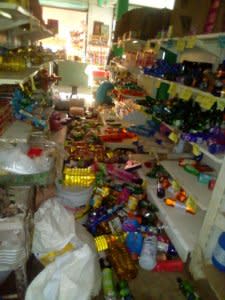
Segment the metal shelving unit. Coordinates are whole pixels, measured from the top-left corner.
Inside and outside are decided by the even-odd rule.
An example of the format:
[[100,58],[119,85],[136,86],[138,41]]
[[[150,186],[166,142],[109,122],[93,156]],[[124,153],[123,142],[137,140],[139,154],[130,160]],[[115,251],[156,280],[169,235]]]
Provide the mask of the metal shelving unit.
[[51,61],[50,61],[37,66],[33,67],[25,69],[26,70],[15,72],[10,72],[0,71],[0,85],[7,84],[13,84],[11,85],[18,84],[22,84],[29,80],[30,78],[35,76],[38,72],[38,71],[44,67],[48,67],[48,69],[50,68],[49,64],[51,64]]
[[[9,270],[9,272],[14,271],[16,280],[17,292],[19,298],[24,298],[25,290],[27,285],[26,262],[30,254],[31,240],[32,213],[31,210],[33,207],[32,202],[34,198],[34,188],[30,186],[31,192],[27,198],[23,195],[27,188],[24,184],[20,186],[23,196],[18,201],[21,201],[21,204],[29,203],[26,208],[24,217],[19,219],[20,216],[10,217],[6,219],[4,218],[0,220],[0,230],[1,238],[10,248],[10,241],[7,236],[17,235],[16,236],[10,250],[4,253],[4,248],[0,247],[1,255],[1,271]],[[33,42],[51,36],[52,34],[41,22],[29,12],[17,4],[9,3],[5,3],[1,1],[0,6],[1,15],[0,16],[0,30],[7,38],[7,43],[12,48],[16,47],[15,43],[19,41],[24,43]],[[6,129],[0,137],[0,142],[15,143],[27,143],[32,131],[32,126],[21,121],[16,120],[11,124]],[[0,85],[7,84],[22,84],[34,77],[40,69],[46,65],[46,62],[40,66],[32,67],[20,72],[0,72]],[[16,187],[15,197],[18,198],[18,187]],[[10,179],[6,183],[13,185]],[[4,265],[3,261],[7,262],[7,266]],[[16,260],[16,265],[13,263]]]
[[[14,36],[19,36],[27,40],[34,41],[49,37],[54,34],[46,28],[44,24],[25,9],[17,4],[12,3],[8,3],[0,2],[0,9],[2,13],[0,17],[0,31],[9,31]],[[29,25],[29,30],[24,30],[19,27],[25,25]]]

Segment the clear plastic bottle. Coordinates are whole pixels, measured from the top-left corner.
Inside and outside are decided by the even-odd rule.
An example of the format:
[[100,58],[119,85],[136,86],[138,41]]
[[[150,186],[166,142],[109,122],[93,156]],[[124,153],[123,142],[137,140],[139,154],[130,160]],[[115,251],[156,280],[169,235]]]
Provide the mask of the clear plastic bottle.
[[147,236],[144,240],[143,246],[139,260],[139,264],[143,269],[150,270],[154,269],[154,268],[156,264],[157,245],[157,237],[154,235],[150,236]]

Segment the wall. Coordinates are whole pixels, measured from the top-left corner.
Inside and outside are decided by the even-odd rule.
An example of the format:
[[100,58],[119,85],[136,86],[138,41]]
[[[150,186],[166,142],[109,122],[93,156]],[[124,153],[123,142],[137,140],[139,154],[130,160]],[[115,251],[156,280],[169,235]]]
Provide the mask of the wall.
[[[174,26],[174,36],[181,36],[186,35],[190,33],[190,31],[194,33],[200,34],[204,32],[204,26],[206,22],[211,2],[211,0],[199,0],[195,1],[191,0],[176,0],[174,9],[171,16],[171,22]],[[219,10],[217,18],[213,32],[220,32],[224,31],[225,1],[222,1]]]
[[89,6],[88,17],[88,36],[92,35],[93,31],[94,20],[95,21],[102,22],[106,25],[109,25],[109,41],[111,41],[112,28],[113,14],[113,8],[111,7],[104,7],[104,8],[96,6],[97,5],[91,5]]
[[43,46],[48,45],[52,45],[52,47],[58,45],[60,49],[61,48],[66,48],[70,47],[68,40],[70,37],[69,32],[72,31],[80,30],[81,25],[82,23],[85,28],[86,21],[86,17],[87,13],[85,12],[81,12],[73,10],[61,9],[59,8],[43,7],[43,18],[46,23],[48,19],[54,19],[58,20],[59,24],[58,34],[53,38],[51,38],[43,40]]

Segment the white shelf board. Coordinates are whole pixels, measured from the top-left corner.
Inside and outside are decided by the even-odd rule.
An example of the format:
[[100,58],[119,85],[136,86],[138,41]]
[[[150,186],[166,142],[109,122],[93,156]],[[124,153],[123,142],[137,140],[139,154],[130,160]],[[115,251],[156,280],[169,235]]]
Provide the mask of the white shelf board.
[[174,179],[185,189],[187,193],[193,196],[196,200],[197,205],[203,210],[207,210],[212,194],[213,193],[209,190],[207,185],[199,183],[197,180],[197,177],[184,171],[183,168],[178,165],[178,161],[166,160],[168,161],[161,161],[161,164]]
[[38,67],[33,67],[28,69],[27,69],[23,71],[17,72],[0,72],[0,84],[21,84],[25,82],[29,77],[34,76],[35,76],[39,69]]
[[198,210],[196,215],[192,215],[182,210],[168,206],[164,203],[163,199],[158,198],[156,194],[156,182],[152,186],[150,181],[147,185],[147,189],[148,199],[154,203],[159,209],[158,216],[165,226],[165,230],[170,238],[178,253],[180,257],[183,261],[186,261],[190,252],[192,252],[197,242],[199,233],[204,219],[204,213],[202,210]]
[[46,64],[50,63],[51,61],[47,62],[46,62],[38,66],[34,66],[30,68],[28,68],[22,71],[16,72],[10,72],[0,71],[0,85],[3,84],[21,84],[25,82],[31,77],[35,76],[42,67],[46,67]]
[[23,142],[21,143],[26,143],[28,140],[32,132],[32,126],[22,121],[16,120],[8,127],[0,137],[0,141],[5,142],[14,143]]
[[199,144],[191,143],[192,145],[196,145],[198,146],[200,151],[206,155],[211,159],[217,163],[222,164],[222,163],[224,159],[224,153],[218,154],[213,154],[208,151],[207,146],[206,144]]
[[[26,39],[34,41],[42,39],[53,35],[53,33],[46,28],[38,19],[25,9],[22,7],[14,3],[9,3],[3,2],[5,3],[0,3],[0,10],[8,14],[9,18],[1,16],[0,17],[0,31],[3,31],[15,29],[14,35],[16,34],[20,35],[22,34]],[[31,30],[27,32],[25,31],[18,31],[18,27],[26,24],[30,24],[31,28]]]
[[18,37],[18,36],[25,40],[35,41],[40,40],[53,36],[52,32],[50,31],[42,25],[39,25],[39,27],[32,28],[29,30],[23,31],[25,30],[16,30],[13,34]]
[[225,213],[218,213],[216,219],[215,223],[217,227],[221,229],[223,231],[225,231]]
[[[213,96],[213,95],[207,92],[205,92],[199,89],[187,86],[184,85],[179,83],[160,78],[150,75],[143,74],[139,74],[139,81],[141,81],[141,78],[144,78],[145,82],[143,87],[148,95],[149,93],[150,95],[148,88],[151,87],[152,87],[152,82],[166,83],[170,85],[171,84],[175,84],[177,88],[177,92],[178,94],[183,90],[191,90],[192,94],[192,96],[196,97],[199,95],[206,97],[212,97],[216,100],[223,101],[225,102],[225,98]],[[141,85],[143,85],[142,83]]]
[[[20,6],[16,4],[12,3],[1,2],[0,5],[0,10],[8,14],[10,18],[6,18],[2,16],[0,16],[0,31],[11,30],[9,29],[15,28],[21,25],[28,24],[30,21],[31,15],[28,11],[24,9]],[[11,19],[10,17],[11,15]]]
[[[220,32],[218,33],[202,34],[196,35],[196,38],[199,40],[216,40],[221,36],[225,36],[225,34],[224,32]],[[186,39],[192,36],[185,36],[183,37],[176,37],[156,39],[150,39],[149,41],[153,43],[160,42],[168,42],[169,40],[173,40],[175,41],[182,38]]]

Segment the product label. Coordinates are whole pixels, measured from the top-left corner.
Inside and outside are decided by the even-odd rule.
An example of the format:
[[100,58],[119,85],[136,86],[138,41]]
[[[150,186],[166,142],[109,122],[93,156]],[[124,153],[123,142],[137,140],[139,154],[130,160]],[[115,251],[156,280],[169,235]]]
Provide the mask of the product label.
[[201,152],[198,145],[197,144],[193,144],[192,153],[196,156],[197,156],[201,155]]
[[177,89],[177,85],[173,83],[171,84],[170,85],[168,92],[172,98],[173,97],[176,95]]
[[202,102],[200,103],[201,107],[207,110],[211,109],[211,108],[215,102],[215,100],[213,96],[206,96],[202,98]]
[[195,44],[196,44],[197,38],[196,36],[190,36],[186,38],[186,48],[190,48],[188,49],[194,48]]
[[178,39],[177,42],[176,46],[176,50],[179,52],[182,52],[184,50],[185,46],[185,40],[183,39]]
[[191,98],[192,94],[192,90],[189,88],[184,88],[183,90],[182,88],[180,95],[179,93],[180,98],[187,101]]
[[169,136],[169,139],[175,143],[177,143],[179,141],[179,137],[175,132],[171,132]]
[[222,248],[218,242],[216,246],[216,247],[213,253],[213,255],[217,262],[223,266],[225,266],[225,249]]
[[223,111],[225,107],[225,100],[223,99],[218,99],[217,102],[217,106],[218,110]]

